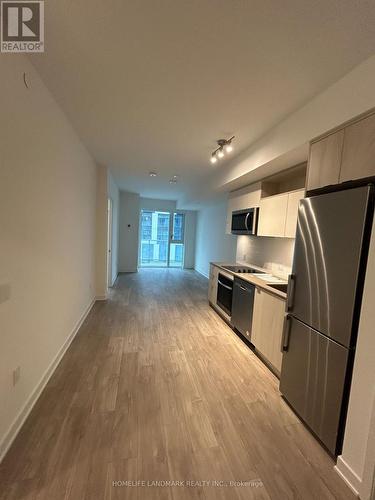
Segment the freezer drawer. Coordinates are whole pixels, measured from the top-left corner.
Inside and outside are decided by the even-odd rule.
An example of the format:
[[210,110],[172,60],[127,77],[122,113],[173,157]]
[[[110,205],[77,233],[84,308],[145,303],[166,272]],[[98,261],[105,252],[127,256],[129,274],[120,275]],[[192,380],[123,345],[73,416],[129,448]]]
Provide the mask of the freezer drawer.
[[232,312],[232,324],[237,330],[249,340],[251,339],[251,334],[253,314],[253,310],[255,287],[253,284],[235,278],[234,282]]
[[353,321],[356,306],[357,288],[360,272],[363,244],[371,187],[365,186],[306,198],[300,202],[292,275],[288,292],[289,312],[295,317],[346,347],[353,345],[352,333]]
[[306,423],[334,455],[338,453],[338,435],[340,431],[340,418],[342,407],[349,350],[333,341],[289,315],[286,327],[288,336],[287,345],[283,358],[280,382],[280,391],[296,412]]

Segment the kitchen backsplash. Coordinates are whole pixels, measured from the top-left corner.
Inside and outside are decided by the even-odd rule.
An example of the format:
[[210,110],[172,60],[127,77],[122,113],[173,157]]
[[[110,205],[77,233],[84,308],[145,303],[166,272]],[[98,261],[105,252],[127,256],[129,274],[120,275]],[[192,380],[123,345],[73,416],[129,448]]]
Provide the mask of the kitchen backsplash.
[[236,258],[237,262],[244,264],[253,264],[270,270],[271,273],[280,278],[286,279],[291,271],[295,240],[287,238],[261,237],[241,235],[237,237],[237,247]]

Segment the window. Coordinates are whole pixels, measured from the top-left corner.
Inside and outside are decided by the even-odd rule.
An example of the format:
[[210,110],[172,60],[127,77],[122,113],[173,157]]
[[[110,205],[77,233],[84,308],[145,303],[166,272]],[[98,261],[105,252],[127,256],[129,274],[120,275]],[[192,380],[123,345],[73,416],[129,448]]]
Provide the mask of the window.
[[[179,268],[183,267],[184,253],[184,214],[155,211],[146,210],[142,210],[140,220],[140,231],[139,260],[140,266],[151,267],[175,267]],[[172,228],[169,227],[172,222]]]
[[174,213],[173,218],[173,241],[177,241],[182,242],[184,238],[184,214],[176,213]]

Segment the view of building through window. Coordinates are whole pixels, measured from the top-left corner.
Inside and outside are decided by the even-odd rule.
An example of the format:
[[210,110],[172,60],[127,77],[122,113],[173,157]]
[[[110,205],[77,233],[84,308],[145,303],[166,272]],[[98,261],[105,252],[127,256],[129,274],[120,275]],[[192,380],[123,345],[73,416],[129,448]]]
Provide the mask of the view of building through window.
[[[170,230],[170,213],[164,212],[142,210],[141,217],[140,266],[149,266],[162,267],[166,266],[175,267],[182,267],[183,263],[184,245],[183,241],[184,237],[184,214],[173,213],[172,241],[169,240]],[[168,248],[170,244],[169,257],[168,263]]]

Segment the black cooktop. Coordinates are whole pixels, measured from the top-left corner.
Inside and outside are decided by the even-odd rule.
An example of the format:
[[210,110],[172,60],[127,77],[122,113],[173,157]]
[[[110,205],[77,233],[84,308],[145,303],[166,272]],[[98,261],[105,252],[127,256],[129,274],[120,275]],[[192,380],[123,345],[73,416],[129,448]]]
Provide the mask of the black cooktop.
[[225,269],[232,272],[237,273],[246,273],[257,274],[255,273],[265,274],[264,272],[250,267],[244,266],[221,266]]

